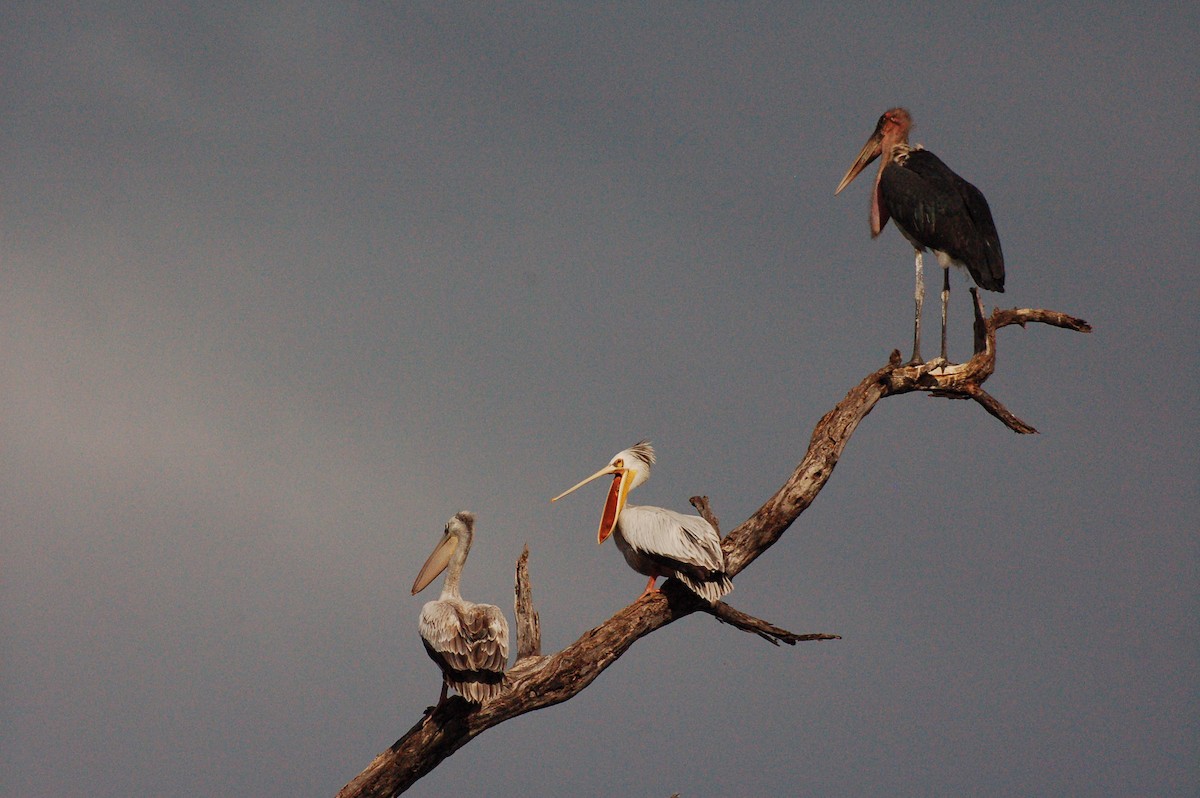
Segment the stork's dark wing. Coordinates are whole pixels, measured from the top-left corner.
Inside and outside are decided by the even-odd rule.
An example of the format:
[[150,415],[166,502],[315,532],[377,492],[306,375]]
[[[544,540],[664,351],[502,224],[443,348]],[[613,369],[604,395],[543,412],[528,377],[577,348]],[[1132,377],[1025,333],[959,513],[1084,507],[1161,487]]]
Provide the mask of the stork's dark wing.
[[921,148],[908,152],[903,164],[894,163],[885,168],[880,179],[880,192],[889,214],[910,236],[926,248],[944,252],[965,266],[976,283],[984,289],[1002,292],[1004,288],[1004,262],[1000,242],[987,201],[977,188],[957,175],[934,154]]

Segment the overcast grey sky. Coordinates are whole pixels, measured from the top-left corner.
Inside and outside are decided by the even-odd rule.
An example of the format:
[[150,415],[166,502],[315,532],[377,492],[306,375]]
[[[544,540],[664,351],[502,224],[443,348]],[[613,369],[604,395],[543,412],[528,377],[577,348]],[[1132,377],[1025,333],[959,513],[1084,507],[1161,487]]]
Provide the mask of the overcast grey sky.
[[[557,650],[637,597],[645,581],[594,536],[602,488],[547,502],[642,436],[655,441],[660,465],[632,500],[686,511],[692,494],[707,493],[727,530],[753,512],[800,460],[815,420],[911,337],[912,249],[892,227],[869,239],[865,177],[835,198],[832,191],[886,107],[908,106],[920,141],[987,195],[1004,244],[1009,290],[987,303],[1060,309],[1094,323],[1090,337],[1041,326],[1004,329],[992,392],[1043,434],[1017,437],[973,405],[908,395],[883,402],[860,427],[826,490],[779,544],[737,579],[732,604],[798,632],[838,632],[844,640],[782,649],[696,616],[642,640],[577,699],[488,731],[417,785],[411,794],[634,796],[1196,795],[1200,790],[1197,312],[1200,14],[1194,4],[679,4],[121,4],[114,9],[9,2],[0,13],[0,131],[2,634],[0,792],[6,796],[332,795],[436,700],[440,676],[419,645],[411,582],[450,514],[468,508],[479,516],[464,592],[511,610],[513,563],[527,542],[546,649]],[[953,274],[951,357],[970,353],[967,281]],[[925,338],[936,351],[936,292]]]

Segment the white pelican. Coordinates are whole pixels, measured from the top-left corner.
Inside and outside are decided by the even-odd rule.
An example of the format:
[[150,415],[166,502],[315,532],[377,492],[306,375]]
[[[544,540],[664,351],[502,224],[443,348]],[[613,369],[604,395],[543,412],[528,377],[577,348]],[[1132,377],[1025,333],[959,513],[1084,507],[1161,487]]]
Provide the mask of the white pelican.
[[656,457],[649,441],[642,441],[614,456],[609,465],[551,500],[556,501],[586,484],[605,475],[615,475],[606,499],[598,533],[598,544],[614,533],[615,543],[632,569],[650,578],[643,595],[656,591],[655,582],[659,576],[676,578],[698,595],[711,602],[719,599],[734,588],[725,570],[725,561],[718,534],[711,524],[699,516],[686,515],[658,507],[626,505],[628,493],[646,481]]
[[412,588],[413,596],[421,591],[443,571],[449,568],[440,598],[425,604],[420,615],[419,630],[427,652],[443,672],[443,681],[439,705],[445,700],[449,686],[468,701],[479,704],[501,694],[509,646],[509,628],[504,614],[494,605],[473,603],[462,598],[459,591],[460,577],[471,546],[475,519],[473,513],[461,511],[449,520],[441,539],[421,569]]

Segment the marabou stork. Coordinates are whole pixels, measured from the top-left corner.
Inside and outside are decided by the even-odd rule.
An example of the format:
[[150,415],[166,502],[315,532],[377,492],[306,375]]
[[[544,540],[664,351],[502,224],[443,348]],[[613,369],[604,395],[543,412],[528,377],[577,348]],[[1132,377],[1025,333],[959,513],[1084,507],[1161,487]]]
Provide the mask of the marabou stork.
[[443,682],[438,704],[445,701],[448,687],[453,689],[469,702],[481,703],[500,695],[508,656],[509,630],[505,615],[495,605],[477,604],[462,599],[459,590],[461,574],[471,546],[475,519],[473,513],[461,511],[450,519],[439,542],[423,566],[412,587],[412,594],[416,595],[444,570],[449,569],[440,598],[425,604],[420,615],[419,631],[427,652],[443,673]]
[[878,236],[890,217],[895,220],[897,228],[914,247],[916,276],[913,363],[923,363],[920,353],[920,327],[924,294],[922,252],[927,248],[933,251],[944,271],[942,298],[941,361],[947,362],[946,328],[950,265],[965,267],[975,283],[983,289],[1004,292],[1004,261],[999,239],[988,204],[980,191],[948,168],[937,156],[919,146],[909,146],[908,135],[913,123],[909,111],[898,107],[889,110],[880,117],[875,130],[837,187],[835,196],[877,157],[883,156],[872,194],[870,221],[872,237]]
[[656,591],[655,583],[658,577],[674,577],[699,596],[713,603],[734,589],[727,572],[719,535],[710,523],[698,516],[686,515],[659,507],[626,505],[628,493],[648,479],[656,455],[650,443],[644,440],[614,456],[608,465],[550,501],[556,501],[586,484],[605,475],[614,475],[607,495],[598,532],[598,543],[603,543],[611,534],[629,566],[650,579],[641,597]]

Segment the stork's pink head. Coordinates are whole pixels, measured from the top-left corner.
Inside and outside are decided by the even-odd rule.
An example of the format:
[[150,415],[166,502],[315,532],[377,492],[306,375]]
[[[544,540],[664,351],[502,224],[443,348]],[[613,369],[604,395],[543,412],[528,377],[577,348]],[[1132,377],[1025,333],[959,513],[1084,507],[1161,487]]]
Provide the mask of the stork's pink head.
[[908,111],[900,106],[887,110],[878,120],[876,134],[881,137],[884,151],[889,149],[889,145],[901,142],[907,142],[908,135],[913,125],[912,117]]
[[844,176],[836,189],[835,194],[839,193],[847,185],[867,166],[882,154],[889,157],[893,147],[900,143],[906,143],[909,131],[912,127],[912,117],[905,108],[896,107],[887,111],[879,118],[876,128],[863,147],[855,161]]

